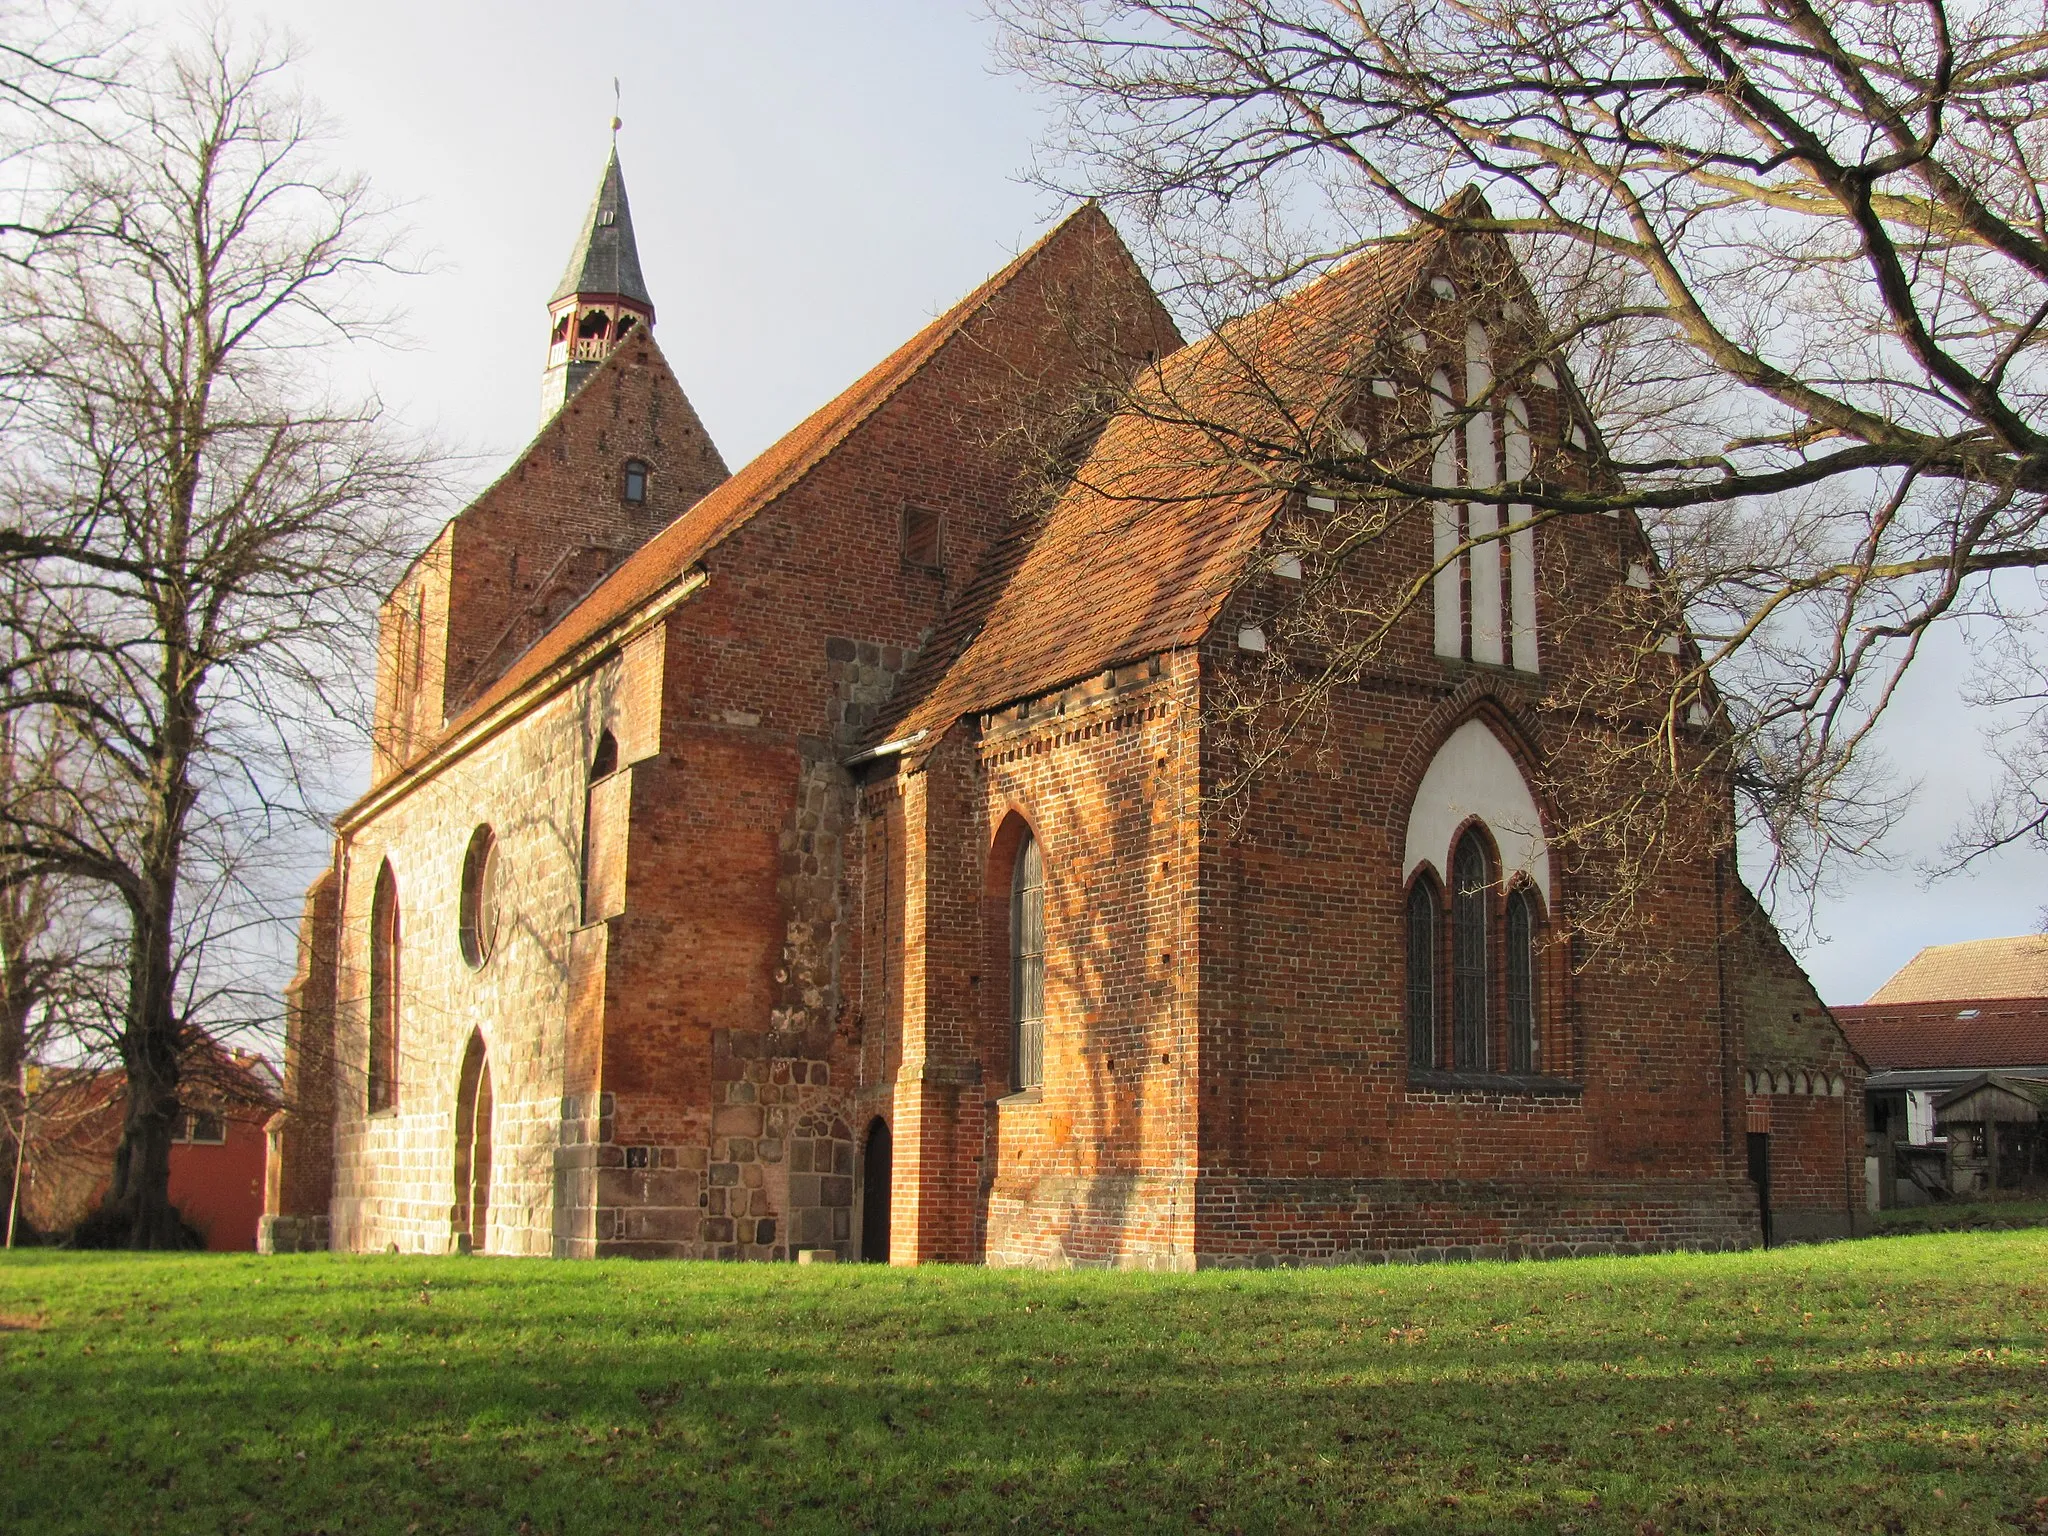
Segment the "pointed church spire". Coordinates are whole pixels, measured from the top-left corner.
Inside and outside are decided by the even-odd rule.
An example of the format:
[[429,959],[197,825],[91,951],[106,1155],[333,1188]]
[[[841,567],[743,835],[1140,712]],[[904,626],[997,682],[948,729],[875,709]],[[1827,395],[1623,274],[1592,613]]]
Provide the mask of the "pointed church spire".
[[562,279],[549,300],[550,343],[543,383],[542,420],[551,418],[620,341],[641,326],[653,327],[655,312],[640,265],[625,186],[615,141]]

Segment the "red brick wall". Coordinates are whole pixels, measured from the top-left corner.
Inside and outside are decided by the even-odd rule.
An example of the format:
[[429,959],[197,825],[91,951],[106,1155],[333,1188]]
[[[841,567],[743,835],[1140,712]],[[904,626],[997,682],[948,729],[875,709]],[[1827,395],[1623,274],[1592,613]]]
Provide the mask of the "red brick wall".
[[184,1221],[204,1236],[208,1252],[253,1251],[258,1247],[259,1220],[263,1214],[267,1140],[262,1117],[247,1115],[225,1119],[222,1144],[178,1143],[171,1148],[169,1194]]
[[1772,1241],[1798,1241],[1846,1236],[1866,1229],[1863,1066],[1755,899],[1738,890],[1728,949],[1730,986],[1742,1016],[1746,1129],[1769,1132]]
[[[861,909],[865,829],[846,758],[1029,490],[1050,425],[1097,376],[1103,336],[1126,334],[1132,355],[1170,343],[1170,325],[1104,219],[1092,213],[1077,218],[822,463],[706,556],[707,586],[668,619],[659,755],[635,766],[625,911],[609,924],[600,1135],[576,1155],[598,1167],[594,1251],[768,1258],[815,1246],[854,1256],[858,1150],[874,1117],[894,1125],[897,1257],[973,1258],[981,1110],[964,1036],[906,1052],[900,1026],[887,1074],[863,1056]],[[916,927],[899,918],[895,1018],[959,1018],[978,959],[943,960],[945,927],[979,905],[979,862]],[[906,504],[945,517],[943,572],[908,567],[900,539]],[[898,840],[897,891],[913,904],[933,885]],[[900,1061],[924,1086],[891,1082]],[[963,1148],[960,1156],[922,1154],[926,1145]]]
[[[971,800],[936,852],[960,868],[977,907],[938,939],[966,952],[974,983],[968,1004],[987,1111],[975,1256],[1006,1264],[1110,1263],[1138,1267],[1192,1267],[1197,1062],[1191,997],[1195,840],[1191,676],[1140,665],[1066,690],[1033,713],[993,723],[961,744],[962,767],[972,766]],[[1035,1094],[1011,1096],[1011,877],[1023,827],[1038,840],[1045,873],[1046,968],[1043,1082]]]
[[[619,347],[495,484],[449,524],[383,606],[380,629],[377,778],[385,776],[433,742],[445,716],[454,716],[589,590],[606,571],[726,478],[726,467],[655,343],[645,334]],[[645,501],[634,506],[622,500],[623,467],[635,458],[650,466]],[[406,631],[415,614],[425,616],[424,635]]]

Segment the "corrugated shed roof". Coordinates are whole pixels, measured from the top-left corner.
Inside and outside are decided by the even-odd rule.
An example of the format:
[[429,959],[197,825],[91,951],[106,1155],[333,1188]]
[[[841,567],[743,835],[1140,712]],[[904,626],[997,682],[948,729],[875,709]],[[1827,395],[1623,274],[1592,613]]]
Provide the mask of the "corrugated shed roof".
[[1363,373],[1395,308],[1411,288],[1439,237],[1429,229],[1356,259],[1309,286],[1170,356],[1138,383],[1132,402],[1109,422],[1071,483],[1048,511],[994,549],[980,578],[980,609],[963,602],[957,623],[929,648],[936,663],[907,688],[871,740],[945,729],[958,719],[1164,650],[1197,642],[1206,632],[1285,499],[1301,443],[1327,431],[1367,384]]
[[1849,1040],[1873,1071],[2048,1067],[2048,996],[2034,998],[1836,1006],[1830,1010]]
[[1869,998],[1870,1005],[1950,1001],[1960,999],[2035,998],[2048,997],[2048,935],[2028,935],[1925,947]]
[[449,726],[451,731],[488,709],[643,606],[756,513],[796,485],[913,378],[987,304],[1039,256],[1072,230],[1086,235],[1085,225],[1106,218],[1092,202],[1077,210],[1019,256],[627,557]]

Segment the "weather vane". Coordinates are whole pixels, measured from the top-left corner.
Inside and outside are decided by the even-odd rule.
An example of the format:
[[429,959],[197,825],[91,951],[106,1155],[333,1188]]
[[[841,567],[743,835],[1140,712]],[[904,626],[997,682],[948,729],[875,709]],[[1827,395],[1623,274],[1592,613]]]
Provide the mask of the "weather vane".
[[614,102],[615,110],[611,125],[612,133],[615,141],[618,132],[623,125],[620,113],[620,83],[618,77],[614,77]]

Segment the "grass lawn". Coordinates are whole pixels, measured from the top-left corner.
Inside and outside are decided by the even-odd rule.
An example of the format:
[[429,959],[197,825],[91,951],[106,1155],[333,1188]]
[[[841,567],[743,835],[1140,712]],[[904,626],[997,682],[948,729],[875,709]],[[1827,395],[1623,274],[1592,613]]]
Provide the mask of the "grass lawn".
[[1156,1530],[1663,1533],[1715,1531],[2048,1532],[2048,1232],[1939,1234],[1732,1256],[1162,1276],[398,1258],[10,1255],[0,1260],[0,1527],[6,1533]]
[[2048,1226],[2048,1201],[2005,1199],[2001,1198],[1882,1210],[1871,1214],[1876,1230],[1882,1233],[2001,1229]]

